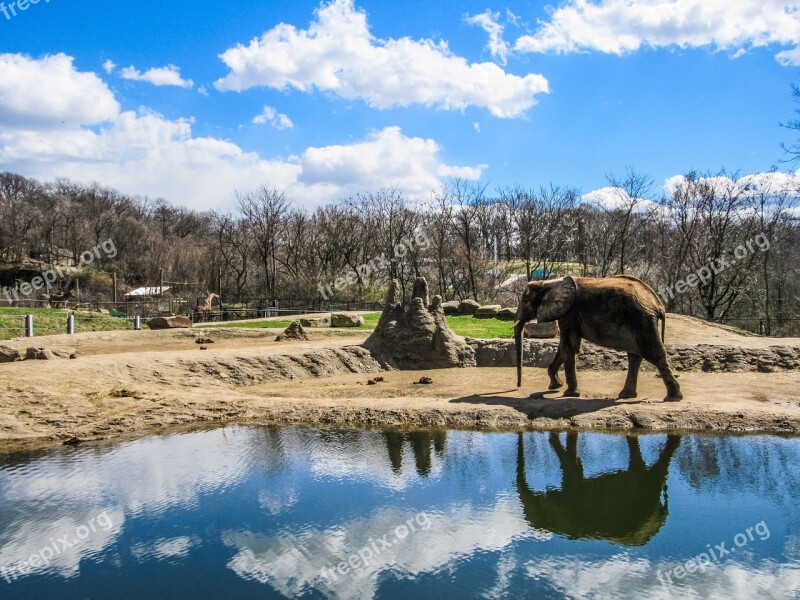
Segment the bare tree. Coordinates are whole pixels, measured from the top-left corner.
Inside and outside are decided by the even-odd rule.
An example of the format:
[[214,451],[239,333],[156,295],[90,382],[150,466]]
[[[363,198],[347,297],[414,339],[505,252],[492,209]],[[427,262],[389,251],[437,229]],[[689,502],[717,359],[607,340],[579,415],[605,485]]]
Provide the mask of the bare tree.
[[264,292],[267,298],[275,298],[277,292],[278,270],[278,249],[280,241],[285,231],[285,217],[290,207],[290,203],[284,193],[264,185],[251,192],[243,194],[236,193],[236,197],[239,209],[248,223],[252,233],[253,243],[263,271]]

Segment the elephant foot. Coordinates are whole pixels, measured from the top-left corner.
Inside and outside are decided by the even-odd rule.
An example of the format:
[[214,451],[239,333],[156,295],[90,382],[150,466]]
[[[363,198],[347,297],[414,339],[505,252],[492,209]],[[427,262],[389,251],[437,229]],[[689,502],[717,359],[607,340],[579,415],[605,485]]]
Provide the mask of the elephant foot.
[[678,402],[682,400],[683,400],[683,394],[679,391],[676,392],[664,398],[664,402]]
[[628,399],[635,398],[639,395],[638,394],[636,390],[623,389],[619,394],[618,397],[620,399]]
[[561,381],[557,379],[551,381],[548,389],[551,390],[559,389],[560,388],[564,385],[562,381]]
[[576,390],[566,390],[563,395],[563,397],[573,398],[577,398],[581,395],[579,391],[580,390],[574,389]]

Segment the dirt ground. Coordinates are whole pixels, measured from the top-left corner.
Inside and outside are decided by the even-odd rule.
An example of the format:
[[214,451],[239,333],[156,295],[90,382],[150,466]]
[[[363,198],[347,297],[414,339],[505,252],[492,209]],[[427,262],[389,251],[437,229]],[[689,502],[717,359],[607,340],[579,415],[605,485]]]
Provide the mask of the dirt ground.
[[[516,390],[514,368],[496,367],[418,371],[386,371],[360,346],[369,332],[310,328],[311,341],[274,342],[279,330],[199,329],[168,331],[121,331],[35,338],[36,347],[67,345],[77,348],[77,360],[25,361],[0,365],[0,452],[24,447],[130,437],[179,428],[231,423],[310,423],[353,426],[440,427],[498,430],[567,428],[629,430],[700,430],[800,434],[800,371],[722,373],[682,372],[679,379],[686,399],[679,403],[662,403],[664,384],[651,372],[641,372],[638,399],[616,400],[625,378],[625,371],[578,371],[582,398],[567,400],[548,390],[545,369],[525,368],[523,387]],[[669,316],[666,343],[702,344],[757,348],[799,345],[800,340],[751,337],[685,317]],[[196,341],[197,336],[214,340],[204,351]],[[431,377],[433,384],[415,384],[423,377]],[[383,382],[366,384],[378,376]]]

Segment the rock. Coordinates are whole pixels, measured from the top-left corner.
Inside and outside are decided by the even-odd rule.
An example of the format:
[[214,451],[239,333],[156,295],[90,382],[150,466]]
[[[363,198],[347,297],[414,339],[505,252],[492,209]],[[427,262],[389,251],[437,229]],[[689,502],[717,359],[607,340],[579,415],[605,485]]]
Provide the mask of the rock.
[[195,338],[195,343],[198,344],[213,344],[214,340],[210,338],[206,338],[200,337],[196,339]]
[[4,345],[0,347],[0,363],[7,363],[19,361],[24,360],[25,358],[19,349]]
[[331,327],[357,327],[364,324],[364,318],[360,315],[349,313],[335,313],[331,315]]
[[480,308],[480,304],[472,299],[467,299],[460,302],[459,307],[459,314],[473,314]]
[[148,321],[147,324],[151,330],[159,330],[183,328],[193,328],[193,321],[189,317],[183,316],[173,316],[171,317],[157,317]]
[[418,381],[413,384],[417,385],[429,385],[433,384],[433,382],[432,378],[425,376],[427,377],[421,377]]
[[66,359],[77,359],[77,352],[74,347],[64,346],[55,346],[50,348],[51,353],[57,358]]
[[475,311],[474,316],[481,318],[494,318],[502,307],[499,305],[487,305],[479,308]]
[[42,360],[65,359],[72,359],[77,358],[77,353],[75,349],[71,347],[58,346],[49,348],[35,347],[28,347],[26,351],[25,360]]
[[310,340],[304,329],[300,321],[294,321],[283,333],[277,336],[275,341],[300,340]]
[[460,303],[459,301],[450,301],[442,303],[442,307],[446,315],[454,315],[459,313],[459,309]]
[[367,381],[367,385],[375,385],[378,383],[375,379],[371,379]]
[[502,308],[497,312],[496,317],[497,319],[505,321],[514,321],[516,317],[516,308]]
[[524,337],[528,338],[547,339],[561,336],[557,321],[543,323],[529,322],[524,326]]
[[315,317],[311,318],[301,318],[300,322],[303,327],[326,327],[330,326],[330,319],[327,317]]
[[440,296],[436,296],[429,307],[426,302],[428,296],[427,283],[422,277],[415,280],[413,297],[405,310],[401,303],[402,295],[397,281],[393,280],[389,285],[385,306],[375,330],[363,344],[382,364],[391,368],[406,369],[421,369],[475,366],[474,351],[469,347],[464,339],[456,335],[448,328]]

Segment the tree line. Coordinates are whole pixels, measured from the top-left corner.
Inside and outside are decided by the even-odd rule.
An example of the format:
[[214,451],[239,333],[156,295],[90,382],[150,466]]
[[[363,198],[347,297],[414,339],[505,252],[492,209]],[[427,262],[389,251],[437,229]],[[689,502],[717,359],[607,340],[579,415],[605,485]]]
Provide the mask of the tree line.
[[405,288],[416,276],[426,276],[432,289],[446,300],[467,298],[512,305],[526,279],[565,275],[600,276],[628,274],[642,278],[662,294],[669,311],[732,323],[776,336],[799,332],[800,298],[797,180],[778,171],[748,178],[722,173],[689,173],[659,190],[648,176],[630,170],[620,177],[610,177],[608,188],[583,197],[576,188],[550,184],[534,187],[518,185],[489,190],[479,182],[449,179],[424,202],[410,202],[399,188],[370,191],[310,210],[279,190],[269,186],[238,194],[230,210],[195,211],[158,200],[128,195],[97,184],[86,185],[65,180],[44,183],[12,173],[0,173],[0,260],[7,269],[28,263],[51,264],[78,260],[82,252],[112,238],[119,252],[113,260],[101,260],[92,279],[80,285],[99,300],[110,300],[110,273],[115,271],[122,287],[157,285],[162,278],[198,294],[215,290],[231,303],[257,297],[265,306],[276,300],[369,302],[379,300],[388,280],[397,278]]

